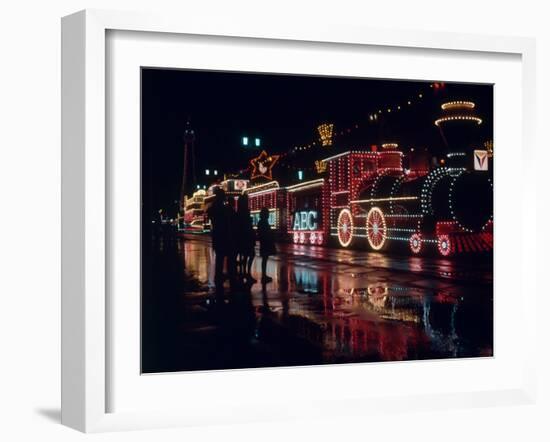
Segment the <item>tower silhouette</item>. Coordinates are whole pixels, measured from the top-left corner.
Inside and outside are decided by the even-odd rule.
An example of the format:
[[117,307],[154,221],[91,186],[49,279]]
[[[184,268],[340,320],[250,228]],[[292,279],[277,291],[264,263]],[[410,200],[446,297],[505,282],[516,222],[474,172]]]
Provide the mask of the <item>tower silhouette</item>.
[[183,213],[186,193],[193,189],[193,186],[196,185],[195,151],[195,133],[191,126],[190,121],[187,120],[183,136],[184,146],[183,170],[180,197],[180,212]]

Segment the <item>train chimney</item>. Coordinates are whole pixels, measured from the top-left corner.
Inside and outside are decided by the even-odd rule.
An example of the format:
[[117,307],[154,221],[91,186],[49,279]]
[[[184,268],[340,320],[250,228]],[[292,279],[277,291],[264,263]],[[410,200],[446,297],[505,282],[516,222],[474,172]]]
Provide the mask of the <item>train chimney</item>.
[[457,101],[444,102],[441,106],[442,112],[441,116],[434,121],[435,126],[439,129],[446,147],[446,153],[445,164],[451,168],[462,168],[468,166],[479,141],[479,126],[483,123],[482,119],[477,116],[475,109],[475,103],[471,101]]
[[379,155],[379,168],[397,171],[401,171],[403,167],[403,155],[399,147],[398,143],[390,142],[392,143],[384,143],[381,145],[382,149]]

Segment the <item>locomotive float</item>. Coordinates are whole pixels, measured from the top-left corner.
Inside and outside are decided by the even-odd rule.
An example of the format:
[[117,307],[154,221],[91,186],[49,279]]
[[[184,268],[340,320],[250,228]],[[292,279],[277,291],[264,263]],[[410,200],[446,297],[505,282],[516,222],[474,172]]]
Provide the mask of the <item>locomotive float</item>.
[[[448,153],[451,166],[440,166],[428,171],[402,168],[402,152],[392,150],[381,152],[369,152],[353,151],[328,159],[330,196],[329,202],[330,235],[336,237],[341,247],[348,247],[354,241],[364,239],[372,250],[383,250],[396,242],[406,242],[414,255],[434,246],[442,257],[455,253],[491,251],[493,242],[492,229],[492,183],[487,174],[469,170],[454,159],[467,156]],[[341,178],[342,170],[346,170]]]

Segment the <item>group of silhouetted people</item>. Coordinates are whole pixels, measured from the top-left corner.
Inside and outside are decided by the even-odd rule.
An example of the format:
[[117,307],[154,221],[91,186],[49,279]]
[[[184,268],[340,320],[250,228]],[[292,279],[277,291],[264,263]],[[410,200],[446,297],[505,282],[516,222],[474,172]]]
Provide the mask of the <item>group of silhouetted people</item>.
[[[263,284],[273,281],[266,273],[268,257],[276,254],[276,250],[273,232],[269,224],[269,211],[265,207],[261,209],[256,231],[254,229],[248,202],[247,194],[238,197],[236,212],[227,200],[223,188],[216,188],[214,200],[207,212],[208,216],[211,221],[212,245],[215,255],[215,275],[214,280],[217,293],[223,293],[223,283],[227,276],[232,291],[236,290],[239,283],[246,282],[251,285],[256,282],[251,273],[252,267],[255,256],[256,239],[259,239],[262,273],[261,280]],[[224,264],[228,272],[224,275]]]

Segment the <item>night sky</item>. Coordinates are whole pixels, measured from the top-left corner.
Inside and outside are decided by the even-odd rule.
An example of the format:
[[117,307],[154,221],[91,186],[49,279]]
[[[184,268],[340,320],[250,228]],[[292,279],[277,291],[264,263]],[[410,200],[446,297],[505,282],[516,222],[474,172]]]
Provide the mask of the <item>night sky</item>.
[[[241,147],[241,136],[262,138],[262,148],[271,154],[288,152],[295,146],[302,146],[318,140],[316,128],[322,122],[334,123],[336,134],[343,130],[344,134],[336,137],[334,146],[329,148],[317,146],[285,157],[274,169],[275,177],[283,182],[291,181],[296,167],[311,167],[314,159],[322,159],[340,151],[388,142],[398,142],[405,153],[411,148],[426,148],[436,157],[443,151],[443,141],[432,121],[441,114],[440,106],[445,100],[475,100],[477,113],[485,121],[481,127],[483,139],[492,139],[493,86],[489,85],[446,83],[443,88],[429,87],[434,80],[427,82],[281,75],[157,69],[142,68],[142,186],[144,217],[161,208],[170,213],[175,213],[180,192],[183,166],[183,135],[188,119],[196,135],[195,145],[197,184],[210,185],[214,177],[205,176],[204,169],[218,170],[222,173],[233,173],[247,168],[249,160],[260,152]],[[378,122],[369,122],[369,115],[383,109]],[[397,104],[403,107],[396,112]],[[387,113],[389,107],[395,111]]]

